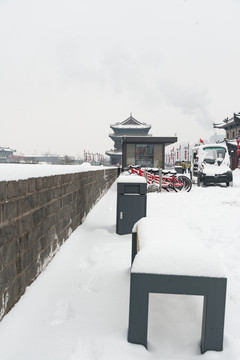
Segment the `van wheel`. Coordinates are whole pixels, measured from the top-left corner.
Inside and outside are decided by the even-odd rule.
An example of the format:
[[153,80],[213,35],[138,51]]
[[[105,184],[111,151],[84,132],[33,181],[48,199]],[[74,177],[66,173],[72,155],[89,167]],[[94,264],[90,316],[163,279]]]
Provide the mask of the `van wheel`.
[[233,181],[229,182],[227,182],[226,185],[227,187],[231,186],[232,188],[233,184]]

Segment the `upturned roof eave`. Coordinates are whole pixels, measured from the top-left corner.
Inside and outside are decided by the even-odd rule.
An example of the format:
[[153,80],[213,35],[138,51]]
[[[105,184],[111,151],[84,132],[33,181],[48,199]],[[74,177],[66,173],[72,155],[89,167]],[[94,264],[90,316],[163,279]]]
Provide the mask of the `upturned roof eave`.
[[122,156],[122,151],[108,150],[105,152],[107,155],[116,156]]
[[112,130],[117,130],[121,129],[125,130],[132,129],[149,129],[149,130],[151,129],[151,125],[143,125],[145,124],[137,125],[124,125],[118,124],[120,125],[112,124],[111,123],[110,128],[114,129]]
[[240,114],[238,114],[234,113],[232,118],[228,119],[227,117],[223,122],[219,123],[213,123],[213,126],[214,128],[225,129],[232,126],[233,125],[237,124],[238,126],[240,123]]
[[[124,134],[118,134],[113,133],[109,134],[109,137],[112,138],[119,138],[119,139],[124,137],[128,135]],[[143,137],[141,136],[147,137],[151,137],[152,135],[153,134],[148,134],[148,133],[144,135],[142,134],[132,134],[129,136],[134,137]]]

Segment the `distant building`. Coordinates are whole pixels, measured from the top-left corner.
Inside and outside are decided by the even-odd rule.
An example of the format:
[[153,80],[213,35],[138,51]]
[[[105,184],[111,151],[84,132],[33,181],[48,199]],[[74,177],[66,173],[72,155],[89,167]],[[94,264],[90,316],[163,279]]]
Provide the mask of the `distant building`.
[[128,136],[133,137],[137,136],[144,137],[152,137],[148,133],[152,125],[148,125],[137,120],[133,117],[131,112],[129,117],[125,120],[120,123],[119,122],[115,124],[110,125],[110,126],[114,133],[110,134],[109,136],[114,142],[114,149],[106,151],[106,154],[110,156],[112,166],[113,165],[122,165],[122,143],[123,137]]
[[3,157],[11,157],[16,150],[10,149],[9,147],[5,148],[7,147],[0,147],[0,156]]
[[213,126],[214,128],[223,129],[226,131],[226,140],[231,140],[240,137],[240,113],[236,114],[237,113],[234,113],[232,118],[227,118],[220,123],[216,124],[214,122]]
[[8,147],[0,147],[0,162],[8,162],[6,161],[12,157],[14,152],[16,152],[16,150],[11,149]]
[[240,158],[237,151],[238,149],[238,143],[240,139],[240,113],[236,114],[237,113],[233,113],[233,117],[224,119],[221,123],[214,123],[213,126],[214,128],[223,129],[226,131],[225,136],[225,140],[227,144],[230,156],[231,163],[231,167],[233,170],[237,167],[238,167],[240,162]]

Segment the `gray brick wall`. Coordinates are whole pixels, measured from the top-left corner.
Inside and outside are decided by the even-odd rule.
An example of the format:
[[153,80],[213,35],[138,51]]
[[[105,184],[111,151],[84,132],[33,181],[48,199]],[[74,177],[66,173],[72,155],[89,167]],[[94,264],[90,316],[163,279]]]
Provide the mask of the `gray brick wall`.
[[30,285],[46,266],[69,235],[73,231],[81,224],[85,217],[94,205],[109,188],[117,177],[117,169],[108,169],[103,170],[36,178],[18,181],[0,182],[0,319],[13,307],[25,291],[26,287]]

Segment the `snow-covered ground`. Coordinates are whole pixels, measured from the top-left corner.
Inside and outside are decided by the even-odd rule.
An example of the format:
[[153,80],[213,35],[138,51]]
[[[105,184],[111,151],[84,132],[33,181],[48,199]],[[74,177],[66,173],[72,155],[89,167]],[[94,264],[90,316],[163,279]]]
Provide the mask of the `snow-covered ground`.
[[[5,316],[0,325],[0,360],[119,360],[174,359],[238,360],[240,356],[240,244],[239,227],[240,191],[240,170],[235,170],[234,175],[234,187],[217,187],[199,188],[194,185],[190,193],[148,193],[148,216],[159,216],[159,231],[148,236],[164,236],[167,243],[169,235],[181,238],[185,226],[204,244],[218,253],[222,260],[228,280],[227,300],[225,326],[224,350],[220,352],[210,352],[200,355],[200,342],[203,298],[195,296],[165,295],[156,294],[150,296],[148,339],[149,347],[148,351],[142,346],[127,343],[129,295],[129,280],[131,252],[131,235],[120,236],[115,233],[116,201],[116,182],[89,214],[84,222],[70,237],[47,268],[27,290],[25,294],[11,312]],[[163,221],[166,215],[168,222]]]
[[36,177],[40,177],[56,175],[62,174],[73,173],[81,172],[86,171],[100,170],[107,167],[101,166],[91,166],[90,163],[85,162],[80,165],[61,165],[39,164],[0,164],[0,181],[10,181],[15,180],[26,179]]

